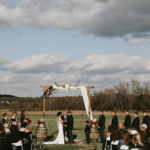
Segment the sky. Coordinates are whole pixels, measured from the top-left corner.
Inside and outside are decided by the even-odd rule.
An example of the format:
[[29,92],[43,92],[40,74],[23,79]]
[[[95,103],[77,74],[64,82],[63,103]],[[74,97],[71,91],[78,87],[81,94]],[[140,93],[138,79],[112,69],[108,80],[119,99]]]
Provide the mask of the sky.
[[0,0],[0,94],[10,94],[18,96],[41,96],[42,94],[41,84],[46,84],[48,85],[56,83],[75,83],[79,80],[81,85],[91,85],[95,87],[93,91],[98,91],[107,88],[111,88],[120,82],[130,81],[133,79],[138,80],[143,83],[146,82],[150,82],[150,26],[150,0],[65,0]]

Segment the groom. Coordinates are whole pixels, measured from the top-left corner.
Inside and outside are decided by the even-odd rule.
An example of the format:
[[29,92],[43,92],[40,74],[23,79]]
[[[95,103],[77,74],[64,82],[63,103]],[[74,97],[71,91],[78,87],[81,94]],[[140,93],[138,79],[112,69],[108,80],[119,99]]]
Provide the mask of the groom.
[[72,132],[73,128],[73,117],[71,111],[68,111],[67,123],[67,127],[68,135],[69,143],[73,143],[72,144],[74,143],[73,138]]

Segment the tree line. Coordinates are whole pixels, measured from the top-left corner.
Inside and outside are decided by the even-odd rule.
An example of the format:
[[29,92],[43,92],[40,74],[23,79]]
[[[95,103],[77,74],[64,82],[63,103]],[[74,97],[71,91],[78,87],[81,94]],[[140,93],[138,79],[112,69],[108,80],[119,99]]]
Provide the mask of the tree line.
[[[136,80],[133,80],[129,82],[122,82],[112,88],[103,90],[98,92],[94,92],[91,96],[91,102],[92,110],[98,110],[102,109],[105,110],[109,110],[113,109],[120,110],[130,109],[135,110],[144,110],[149,111],[150,105],[150,83],[146,82],[142,83]],[[1,96],[0,99],[0,109],[20,110],[21,111],[23,109],[29,111],[42,111],[42,97],[26,97],[24,98],[12,96],[7,97],[5,94],[5,97]],[[85,110],[82,98],[82,96],[68,96],[64,97],[50,97],[46,99],[46,110],[63,110],[67,109],[76,110]]]

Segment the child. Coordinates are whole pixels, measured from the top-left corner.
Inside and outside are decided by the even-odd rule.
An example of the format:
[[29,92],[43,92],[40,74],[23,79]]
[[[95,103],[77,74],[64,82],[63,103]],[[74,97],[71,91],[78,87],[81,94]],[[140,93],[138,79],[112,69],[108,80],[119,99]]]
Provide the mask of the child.
[[85,130],[84,129],[86,138],[87,144],[91,143],[90,142],[90,126],[89,121],[84,122],[86,123]]

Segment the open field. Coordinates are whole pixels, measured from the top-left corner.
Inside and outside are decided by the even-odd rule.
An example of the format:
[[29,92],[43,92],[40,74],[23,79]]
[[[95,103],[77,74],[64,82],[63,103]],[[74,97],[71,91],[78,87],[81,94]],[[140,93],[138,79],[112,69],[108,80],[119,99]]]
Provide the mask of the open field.
[[[46,146],[42,148],[45,150],[80,150],[84,149],[89,150],[95,150],[93,149],[101,150],[101,146],[103,146],[99,143],[93,142],[89,145],[86,144],[85,139],[84,131],[85,121],[87,120],[87,116],[86,116],[85,112],[76,111],[74,112],[73,110],[74,120],[74,127],[73,134],[76,135],[76,139],[83,139],[83,144],[77,145],[68,145],[70,144],[65,145],[61,145],[55,146],[56,145]],[[56,116],[56,111],[52,112],[46,112],[46,117],[45,117],[48,127],[48,137],[50,141],[54,140],[56,138],[57,134]],[[27,112],[26,115],[26,117],[30,118],[32,121],[31,125],[30,126],[31,131],[32,129],[33,135],[34,137],[36,132],[36,127],[35,125],[39,119],[40,120],[42,117],[42,113],[40,112]],[[106,132],[109,124],[110,126],[111,120],[111,112],[105,112],[106,118]],[[122,113],[118,113],[119,121],[119,122],[123,122],[124,120],[124,114]],[[97,118],[98,120],[98,112],[94,112],[94,118]],[[11,112],[8,112],[10,117]],[[3,113],[2,109],[1,111],[1,115]],[[20,112],[17,113],[20,114]],[[142,114],[139,115],[142,116]],[[35,139],[34,140],[35,142]]]

